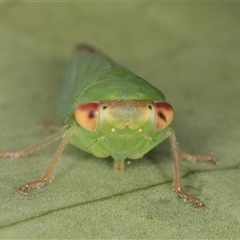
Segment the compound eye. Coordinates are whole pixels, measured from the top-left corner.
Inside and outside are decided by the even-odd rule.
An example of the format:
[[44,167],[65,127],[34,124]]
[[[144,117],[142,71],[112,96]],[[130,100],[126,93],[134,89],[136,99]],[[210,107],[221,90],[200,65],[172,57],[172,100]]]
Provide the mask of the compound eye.
[[96,102],[87,102],[89,103],[84,103],[77,106],[75,110],[75,118],[79,125],[89,131],[95,131],[98,125],[99,118],[98,117],[98,112],[99,104]]
[[154,102],[155,107],[156,111],[155,120],[155,125],[157,130],[161,130],[165,128],[170,125],[171,121],[172,123],[174,113],[173,110],[172,106],[169,103],[165,102]]

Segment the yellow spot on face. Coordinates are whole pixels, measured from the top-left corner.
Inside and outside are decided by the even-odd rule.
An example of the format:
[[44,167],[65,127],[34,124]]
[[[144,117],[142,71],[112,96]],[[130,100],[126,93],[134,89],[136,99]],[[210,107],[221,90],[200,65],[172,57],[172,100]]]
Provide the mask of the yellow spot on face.
[[115,128],[113,128],[112,127],[111,132],[115,132]]
[[141,128],[139,129],[138,130],[139,133],[143,131],[142,130]]

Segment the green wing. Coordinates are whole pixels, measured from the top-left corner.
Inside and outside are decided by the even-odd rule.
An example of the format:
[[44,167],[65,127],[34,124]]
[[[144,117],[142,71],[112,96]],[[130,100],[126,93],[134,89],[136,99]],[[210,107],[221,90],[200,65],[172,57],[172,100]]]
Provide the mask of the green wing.
[[64,117],[68,116],[72,109],[77,97],[87,88],[93,84],[97,78],[99,74],[101,74],[106,71],[114,67],[116,65],[112,61],[97,51],[90,47],[86,45],[78,45],[75,49],[72,57],[67,67],[65,77],[64,79],[62,92],[60,102],[60,114]]

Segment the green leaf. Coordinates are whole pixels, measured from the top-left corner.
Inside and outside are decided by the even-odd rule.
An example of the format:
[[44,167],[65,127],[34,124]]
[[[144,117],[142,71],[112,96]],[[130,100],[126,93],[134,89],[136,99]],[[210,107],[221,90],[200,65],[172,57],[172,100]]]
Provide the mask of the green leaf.
[[0,238],[52,238],[127,239],[132,238],[151,239],[182,238],[189,239],[224,238],[233,239],[239,238],[240,211],[239,136],[239,74],[239,44],[240,38],[238,5],[222,3],[215,4],[203,3],[113,3],[104,2],[99,3],[23,2],[14,3],[6,2],[0,5],[0,150],[17,150],[36,143],[49,135],[48,131],[37,125],[37,121],[43,118],[58,123],[57,109],[59,93],[65,68],[73,45],[80,42],[86,42],[96,47],[121,64],[163,91],[168,101],[175,108],[175,117],[173,125],[179,142],[184,149],[192,153],[209,153],[215,155],[219,164],[215,167],[209,164],[182,162],[183,184],[186,190],[204,201],[206,208],[202,211],[195,211],[191,204],[183,202],[172,189],[172,165],[168,142],[164,142],[141,159],[127,161],[125,173],[114,173],[112,169],[113,159],[99,159],[71,146],[65,151],[58,165],[52,182],[39,189],[33,189],[26,197],[16,191],[21,184],[42,177],[57,146],[53,145],[26,158],[14,160],[8,159],[0,159]]

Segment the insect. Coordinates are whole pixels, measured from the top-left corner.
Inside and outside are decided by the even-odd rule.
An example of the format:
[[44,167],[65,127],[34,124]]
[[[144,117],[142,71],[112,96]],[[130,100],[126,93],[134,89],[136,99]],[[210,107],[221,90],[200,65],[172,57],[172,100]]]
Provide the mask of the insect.
[[66,125],[62,128],[58,128],[56,133],[39,143],[30,147],[15,152],[7,151],[0,151],[0,157],[4,157],[17,158],[26,156],[56,141],[61,139],[60,145],[56,151],[46,172],[42,179],[24,184],[19,189],[20,193],[27,195],[30,188],[38,188],[50,181],[57,163],[63,151],[68,143],[73,145],[100,158],[104,158],[110,156],[114,159],[113,167],[115,171],[124,171],[124,161],[126,158],[135,159],[139,159],[166,138],[170,139],[170,144],[174,166],[174,174],[173,187],[180,197],[193,203],[196,208],[200,208],[204,207],[203,202],[197,198],[185,192],[182,187],[179,162],[181,158],[191,161],[201,160],[216,163],[214,157],[209,155],[191,155],[179,148],[174,131],[169,126],[173,119],[173,109],[171,105],[165,101],[165,97],[163,93],[143,79],[117,64],[113,61],[93,48],[87,45],[79,45],[74,48],[74,52],[66,71],[66,77],[63,88],[64,89],[61,102],[62,113],[65,118]]

